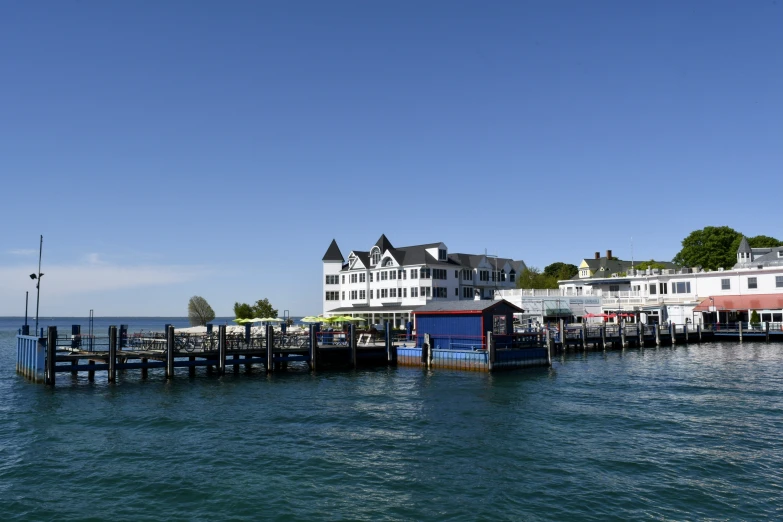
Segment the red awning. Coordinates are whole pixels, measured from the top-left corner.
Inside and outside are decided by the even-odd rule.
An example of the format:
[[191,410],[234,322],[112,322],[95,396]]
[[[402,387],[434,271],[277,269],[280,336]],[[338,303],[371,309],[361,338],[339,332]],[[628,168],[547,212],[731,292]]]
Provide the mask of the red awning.
[[715,306],[718,311],[732,311],[755,310],[765,309],[768,310],[783,310],[783,294],[757,294],[755,295],[740,295],[718,296],[704,299],[701,303],[694,308],[694,312],[708,312],[711,306]]

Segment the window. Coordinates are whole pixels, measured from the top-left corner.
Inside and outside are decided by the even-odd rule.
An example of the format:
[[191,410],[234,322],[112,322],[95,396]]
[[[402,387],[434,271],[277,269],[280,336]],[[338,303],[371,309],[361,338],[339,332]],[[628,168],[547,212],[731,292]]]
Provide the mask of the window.
[[514,270],[513,269],[510,273],[509,278],[510,282],[515,282],[515,278],[516,274]]
[[748,277],[748,289],[756,289],[757,287],[757,278],[755,277]]
[[649,287],[649,291],[650,295],[656,295],[657,293],[657,287],[655,283],[651,283]]
[[459,289],[457,288],[453,289],[455,290],[455,294],[453,294],[457,297],[459,297]]
[[366,300],[366,292],[365,290],[361,290],[360,292],[359,290],[359,299],[362,300]]
[[413,298],[418,297],[418,287],[411,287],[411,297]]
[[380,292],[380,298],[387,298],[388,296],[388,290],[386,289],[381,289]]
[[360,273],[359,276],[359,282],[365,282],[366,278],[366,274],[364,273]]
[[493,318],[493,334],[498,335],[503,335],[507,334],[507,320],[506,316],[500,315],[494,315]]
[[380,258],[381,254],[379,248],[377,248],[377,247],[373,249],[371,256],[371,263],[372,265],[376,265],[380,262]]
[[493,271],[491,273],[491,279],[493,282],[496,281],[497,272]]
[[395,280],[397,276],[397,271],[391,270],[393,271],[389,271],[389,279],[391,280]]
[[783,288],[783,276],[776,276],[776,287],[779,288]]
[[406,271],[404,270],[398,270],[398,279],[406,279]]
[[473,271],[470,269],[464,269],[462,272],[462,279],[466,281],[473,281]]
[[429,287],[421,287],[421,293],[422,297],[430,297],[431,293],[431,288]]
[[371,288],[369,296],[371,300],[374,299],[374,290],[372,289]]
[[[447,270],[443,269],[432,269],[432,278],[435,279],[446,280],[447,278]],[[429,272],[429,269],[426,270]]]
[[444,249],[439,249],[438,252],[438,259],[442,261],[448,260],[447,259],[447,251]]
[[506,280],[506,274],[504,270],[501,270],[500,275],[501,279],[499,279],[503,282],[507,281]]
[[433,297],[438,298],[446,298],[447,296],[447,289],[445,288],[434,288],[433,291]]
[[358,281],[358,274],[350,274],[350,282],[353,283],[357,283]]
[[380,280],[387,280],[387,271],[383,271],[381,272],[380,273]]
[[424,278],[429,279],[431,276],[431,269],[429,268],[424,268],[420,269],[420,278]]
[[462,297],[466,299],[472,299],[473,297],[473,288],[471,287],[463,287],[462,292]]
[[418,270],[416,269],[411,269],[410,274],[411,279],[416,279],[418,276]]
[[327,292],[326,293],[326,297],[325,297],[327,301],[334,301],[338,300],[338,292],[336,291],[329,291]]
[[678,294],[685,293],[690,293],[690,282],[672,282],[672,293]]
[[723,278],[725,279],[721,279],[721,289],[724,290],[730,290],[731,287],[729,278]]
[[369,274],[369,282],[373,282],[374,280],[374,275],[371,271]]
[[395,298],[397,297],[396,292],[397,289],[395,288],[391,288],[390,291],[390,296],[391,298]]
[[619,292],[619,285],[609,285],[609,291],[612,292]]
[[339,276],[337,275],[326,275],[326,284],[339,284]]
[[345,291],[343,291],[342,294],[342,300],[345,300]]
[[350,296],[351,300],[356,300],[358,297],[358,292],[355,290],[354,290],[350,292]]
[[484,270],[480,270],[482,271],[479,271],[479,280],[482,281],[489,281],[489,271]]
[[659,293],[663,295],[664,294],[668,294],[668,284],[666,283],[659,283]]
[[407,298],[407,288],[402,288],[402,296],[403,298]]
[[459,277],[459,271],[457,270],[455,270],[455,279],[458,279]]
[[342,284],[345,284],[345,275],[343,275],[342,274],[341,279]]

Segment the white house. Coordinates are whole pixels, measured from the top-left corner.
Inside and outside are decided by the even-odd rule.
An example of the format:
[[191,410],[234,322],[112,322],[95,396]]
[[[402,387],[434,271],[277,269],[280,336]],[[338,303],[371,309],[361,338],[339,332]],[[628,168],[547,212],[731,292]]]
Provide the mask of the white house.
[[444,242],[402,247],[394,247],[384,234],[369,250],[353,250],[344,258],[334,239],[323,257],[323,313],[329,315],[349,315],[366,319],[370,325],[387,320],[397,327],[410,320],[413,310],[434,300],[460,300],[493,299],[497,290],[516,287],[516,276],[526,269],[525,262],[485,255],[451,253]]
[[636,270],[629,268],[623,272],[604,273],[602,277],[579,278],[558,282],[563,295],[601,296],[603,312],[628,313],[639,316],[643,322],[660,323],[668,321],[680,324],[688,322],[701,323],[718,323],[748,321],[753,310],[758,311],[761,321],[783,322],[783,247],[759,249],[751,249],[744,237],[737,252],[737,264],[730,270],[720,269],[716,271],[703,270],[699,267]]

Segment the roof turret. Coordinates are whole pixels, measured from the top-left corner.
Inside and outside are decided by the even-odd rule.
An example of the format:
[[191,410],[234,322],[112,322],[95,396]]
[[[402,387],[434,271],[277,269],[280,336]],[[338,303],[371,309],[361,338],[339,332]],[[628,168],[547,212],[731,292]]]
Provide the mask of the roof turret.
[[344,258],[340,251],[335,239],[333,239],[325,254],[322,259],[322,261],[338,261],[344,264]]

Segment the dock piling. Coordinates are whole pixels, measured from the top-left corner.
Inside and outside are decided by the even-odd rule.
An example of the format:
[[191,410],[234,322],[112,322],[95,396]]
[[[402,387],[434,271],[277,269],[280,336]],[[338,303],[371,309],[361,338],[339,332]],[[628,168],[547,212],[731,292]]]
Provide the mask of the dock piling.
[[218,355],[218,375],[225,375],[226,365],[226,354],[227,350],[226,333],[226,325],[219,325]]
[[355,326],[353,323],[349,325],[349,329],[347,333],[349,336],[349,343],[351,354],[351,364],[353,368],[357,368],[357,345],[355,331]]
[[55,384],[56,348],[57,336],[57,328],[54,326],[49,326],[48,331],[46,352],[45,383],[54,386]]
[[[493,371],[495,361],[496,353],[496,345],[495,340],[491,331],[487,331],[486,333],[488,356],[488,369],[490,372]],[[547,350],[549,350],[550,342],[547,343],[548,347]],[[547,336],[549,336],[549,331],[547,327]]]
[[116,380],[116,368],[118,331],[116,326],[112,325],[109,329],[109,351],[108,372],[107,381],[113,384]]
[[267,325],[266,330],[266,352],[267,359],[266,370],[268,373],[273,371],[273,357],[274,335],[274,331],[272,325]]
[[169,325],[166,332],[166,358],[165,375],[168,380],[174,377],[174,359],[175,343],[174,326]]

